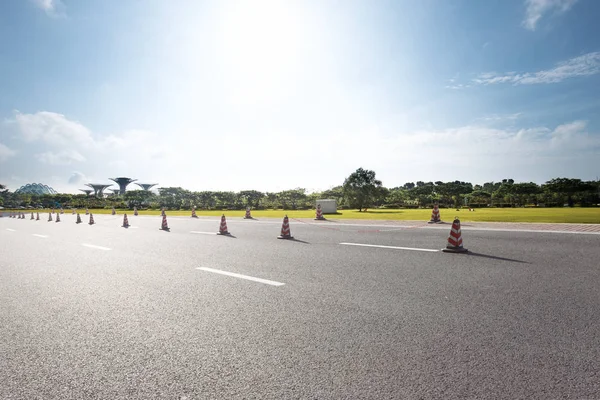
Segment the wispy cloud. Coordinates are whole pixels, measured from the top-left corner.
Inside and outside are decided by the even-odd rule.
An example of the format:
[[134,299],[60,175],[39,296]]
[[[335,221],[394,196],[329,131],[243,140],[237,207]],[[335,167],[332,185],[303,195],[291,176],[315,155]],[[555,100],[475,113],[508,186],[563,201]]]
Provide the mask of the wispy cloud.
[[514,72],[500,73],[490,72],[481,74],[472,81],[476,84],[485,85],[507,83],[516,85],[523,84],[534,84],[557,83],[567,79],[578,77],[594,75],[600,73],[600,52],[592,52],[559,63],[553,68],[530,73],[520,73]]
[[525,0],[526,14],[522,23],[525,28],[534,31],[539,20],[545,15],[549,13],[561,14],[569,10],[578,0]]
[[75,162],[80,162],[85,161],[85,157],[78,152],[74,150],[66,150],[55,153],[50,151],[39,154],[36,154],[36,158],[40,161],[47,164],[54,165],[69,165]]
[[445,87],[446,89],[459,90],[467,88],[471,87],[469,86],[471,85],[459,84],[453,84],[449,85],[446,85]]
[[0,162],[6,161],[9,158],[15,155],[17,153],[16,152],[5,145],[1,143],[0,144]]
[[58,17],[65,16],[65,12],[66,8],[64,4],[63,4],[61,0],[32,0],[35,5],[44,11],[45,11],[48,16],[54,17]]

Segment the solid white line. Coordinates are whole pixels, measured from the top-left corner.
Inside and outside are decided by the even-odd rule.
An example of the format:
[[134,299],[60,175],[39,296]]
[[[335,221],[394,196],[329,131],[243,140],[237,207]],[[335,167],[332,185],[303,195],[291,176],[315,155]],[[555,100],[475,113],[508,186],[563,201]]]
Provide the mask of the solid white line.
[[112,249],[106,247],[100,246],[89,244],[82,243],[82,245],[86,247],[93,248],[101,250],[104,250],[107,251]]
[[7,231],[15,232],[16,230],[10,228],[6,228]]
[[42,238],[46,238],[48,237],[47,235],[37,234],[31,234],[34,236]]
[[203,267],[196,268],[196,269],[219,274],[234,277],[243,279],[253,281],[270,285],[275,286],[281,286],[286,284],[284,283],[278,282],[249,276],[235,273],[226,271]]
[[351,243],[340,243],[340,245],[358,246],[367,247],[383,248],[392,249],[406,250],[413,251],[436,252],[440,250],[430,249],[417,248],[403,247],[392,246],[378,245],[369,244]]
[[190,231],[190,233],[197,234],[215,235],[218,233],[215,232],[208,232],[194,231]]

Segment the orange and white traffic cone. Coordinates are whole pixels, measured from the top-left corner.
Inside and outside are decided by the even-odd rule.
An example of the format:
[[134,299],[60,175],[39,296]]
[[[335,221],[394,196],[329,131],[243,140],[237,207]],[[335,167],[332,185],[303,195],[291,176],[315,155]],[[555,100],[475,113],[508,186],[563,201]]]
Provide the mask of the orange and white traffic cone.
[[134,216],[138,216],[138,212],[137,207],[134,207]]
[[60,222],[60,214],[57,213],[56,217],[56,221],[54,222]]
[[123,223],[122,227],[127,228],[130,226],[128,220],[127,214],[124,214]]
[[79,213],[77,213],[77,217],[76,224],[78,224],[82,223],[82,221]]
[[116,214],[115,208],[113,206],[111,213],[113,216]]
[[279,239],[293,239],[293,235],[292,237],[290,229],[288,216],[286,215],[283,220],[280,236],[276,237]]
[[53,221],[52,216],[52,215],[50,212],[49,215],[48,222],[49,222]]
[[51,213],[54,214],[55,212],[54,208],[53,210],[52,208]]
[[434,204],[434,206],[432,210],[432,213],[430,221],[427,223],[440,223],[442,222],[440,218],[440,213],[439,209],[438,204]]
[[93,214],[91,213],[88,215],[90,216],[89,221],[89,225],[91,225],[95,224],[94,217],[93,219]]
[[89,215],[89,211],[87,207],[86,210],[85,215]]
[[60,214],[64,214],[64,211],[61,207],[60,212]]
[[442,249],[443,252],[460,253],[465,253],[469,251],[463,247],[462,235],[461,233],[460,220],[456,217],[453,222],[451,230],[448,238],[448,242],[446,248]]
[[[163,214],[162,217],[162,222],[160,230],[166,231],[170,231],[170,228],[168,227],[166,214]],[[164,210],[163,211],[164,213]]]
[[30,219],[33,220],[35,219],[34,214],[35,213],[31,212],[31,216]]
[[323,214],[320,203],[319,205],[318,203],[316,210],[316,216],[315,220],[323,220],[327,219],[323,216]]
[[228,231],[225,215],[223,214],[221,218],[220,226],[219,231],[217,234],[220,235],[230,235],[230,233]]
[[250,207],[247,207],[246,210],[245,214],[244,219],[253,219],[253,217],[251,215],[251,211]]
[[74,207],[72,210],[72,215],[75,215],[76,214],[76,210]]
[[36,215],[36,221],[39,221],[40,219],[39,212],[37,212]]
[[196,209],[195,205],[192,209],[191,217],[194,218],[198,218],[197,214],[196,213]]

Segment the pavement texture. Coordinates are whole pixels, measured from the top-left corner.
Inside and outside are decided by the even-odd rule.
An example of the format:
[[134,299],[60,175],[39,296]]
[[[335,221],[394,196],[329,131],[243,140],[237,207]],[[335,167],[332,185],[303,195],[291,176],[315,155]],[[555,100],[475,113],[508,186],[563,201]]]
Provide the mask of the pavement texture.
[[[168,218],[170,232],[161,231],[161,217],[129,216],[130,228],[121,228],[122,216],[95,215],[96,224],[75,224],[75,216],[63,214],[60,223],[47,222],[47,214],[40,214],[41,221],[0,218],[0,399],[341,399],[464,399],[599,399],[600,389],[600,235],[501,230],[463,226],[463,240],[471,254],[449,254],[439,251],[446,243],[450,227],[407,224],[356,223],[290,220],[293,240],[277,240],[282,221],[229,219],[227,223],[232,236],[217,236],[219,218]],[[272,284],[242,278],[262,278]]]

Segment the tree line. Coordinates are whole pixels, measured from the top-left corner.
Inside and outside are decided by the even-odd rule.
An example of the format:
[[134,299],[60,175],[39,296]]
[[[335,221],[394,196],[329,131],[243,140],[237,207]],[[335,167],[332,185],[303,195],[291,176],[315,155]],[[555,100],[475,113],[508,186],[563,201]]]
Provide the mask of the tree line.
[[412,208],[431,207],[434,203],[444,207],[512,207],[535,206],[551,207],[574,206],[597,206],[600,202],[600,182],[568,178],[554,178],[541,185],[531,182],[516,182],[512,179],[504,179],[499,182],[487,182],[482,185],[459,181],[445,182],[408,182],[401,186],[390,188],[384,187],[381,181],[377,180],[375,172],[359,168],[347,177],[343,184],[321,192],[309,193],[303,187],[276,192],[263,192],[255,190],[234,191],[192,191],[177,187],[158,188],[158,193],[141,190],[128,191],[122,195],[111,195],[99,198],[82,194],[37,195],[11,192],[0,184],[0,205],[6,208],[29,207],[123,208],[156,209],[160,208],[190,210],[194,205],[197,209],[240,210],[249,207],[253,209],[272,209],[301,210],[314,208],[318,199],[335,199],[340,209],[349,208],[362,210],[366,208]]

